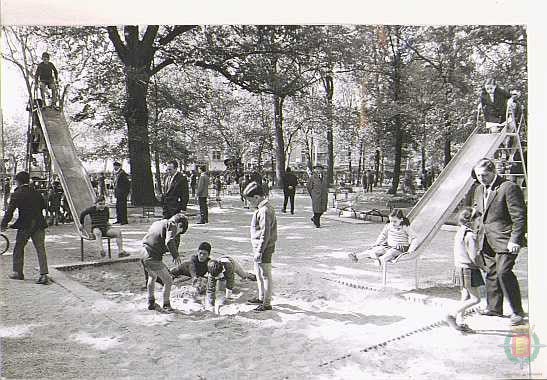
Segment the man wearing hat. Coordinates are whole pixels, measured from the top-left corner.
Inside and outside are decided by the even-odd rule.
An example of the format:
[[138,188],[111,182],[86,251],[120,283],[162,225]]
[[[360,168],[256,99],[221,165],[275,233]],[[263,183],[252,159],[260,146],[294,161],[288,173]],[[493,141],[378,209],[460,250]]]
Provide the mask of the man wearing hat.
[[322,214],[327,211],[328,197],[328,182],[325,175],[323,173],[323,166],[319,165],[315,165],[313,168],[313,172],[308,181],[307,188],[312,200],[313,216],[311,220],[317,228],[320,228],[320,219]]
[[120,162],[113,162],[113,183],[114,191],[116,199],[116,222],[113,224],[128,224],[127,213],[127,200],[130,190],[130,184],[129,179],[127,173],[123,170]]
[[272,286],[272,256],[274,252],[277,239],[277,222],[274,208],[265,196],[262,186],[253,181],[247,185],[243,192],[252,207],[257,209],[254,213],[251,222],[251,240],[254,257],[254,264],[257,278],[258,290],[258,297],[248,301],[249,304],[257,304],[255,311],[260,312],[272,309],[271,304]]

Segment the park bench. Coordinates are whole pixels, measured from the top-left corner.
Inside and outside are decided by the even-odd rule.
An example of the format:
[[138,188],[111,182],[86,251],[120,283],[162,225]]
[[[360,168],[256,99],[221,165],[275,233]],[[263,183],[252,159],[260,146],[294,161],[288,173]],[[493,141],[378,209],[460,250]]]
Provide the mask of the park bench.
[[[84,240],[93,240],[95,239],[89,238],[85,238],[82,236],[80,236],[81,259],[81,261],[84,261]],[[102,236],[102,240],[107,240],[108,254],[108,258],[111,259],[111,237],[105,237],[107,236],[103,237]]]

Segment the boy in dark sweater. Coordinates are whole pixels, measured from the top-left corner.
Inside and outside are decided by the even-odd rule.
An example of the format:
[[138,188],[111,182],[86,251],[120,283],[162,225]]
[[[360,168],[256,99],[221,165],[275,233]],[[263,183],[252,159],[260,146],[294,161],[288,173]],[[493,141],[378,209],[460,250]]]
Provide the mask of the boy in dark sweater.
[[109,210],[106,206],[105,198],[102,196],[98,196],[95,202],[95,205],[88,208],[80,213],[80,225],[83,232],[83,227],[86,216],[91,217],[91,231],[97,243],[97,246],[100,253],[101,257],[105,257],[105,252],[103,247],[102,238],[105,237],[115,238],[118,249],[118,257],[126,257],[130,255],[123,250],[123,239],[121,230],[117,228],[113,227],[109,224]]
[[50,56],[46,51],[42,55],[42,62],[38,63],[37,69],[35,75],[36,80],[39,84],[43,105],[46,106],[46,85],[52,92],[52,102],[51,106],[57,109],[57,104],[58,94],[57,90],[58,72],[55,66],[49,61]]
[[170,253],[175,264],[180,265],[181,261],[178,251],[178,247],[180,242],[180,235],[185,233],[188,227],[188,221],[185,215],[179,213],[168,219],[164,219],[154,222],[150,227],[143,239],[143,257],[142,261],[147,277],[148,303],[148,309],[153,310],[160,309],[159,305],[155,303],[155,283],[158,278],[163,282],[163,310],[170,312],[173,310],[170,304],[170,292],[173,281],[167,267],[162,260],[164,254],[168,252]]

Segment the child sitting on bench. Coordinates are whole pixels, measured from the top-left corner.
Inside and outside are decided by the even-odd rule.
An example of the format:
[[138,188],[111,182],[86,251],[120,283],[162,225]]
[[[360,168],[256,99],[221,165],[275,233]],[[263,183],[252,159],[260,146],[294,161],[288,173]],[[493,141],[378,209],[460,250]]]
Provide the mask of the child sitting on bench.
[[102,242],[103,237],[115,238],[118,249],[118,256],[120,258],[129,256],[129,253],[125,252],[123,248],[123,242],[122,233],[120,229],[112,227],[109,222],[109,210],[106,206],[106,202],[104,196],[98,196],[95,201],[95,205],[84,210],[80,215],[80,221],[82,232],[85,219],[85,217],[89,215],[91,219],[91,231],[96,241],[101,257],[106,257]]
[[387,261],[396,261],[398,257],[404,254],[412,253],[415,249],[413,244],[416,240],[410,228],[410,223],[401,209],[394,209],[389,215],[389,221],[384,227],[373,246],[367,250],[357,254],[351,252],[348,256],[353,262],[357,262],[362,257],[369,257],[375,260],[379,266],[383,266]]

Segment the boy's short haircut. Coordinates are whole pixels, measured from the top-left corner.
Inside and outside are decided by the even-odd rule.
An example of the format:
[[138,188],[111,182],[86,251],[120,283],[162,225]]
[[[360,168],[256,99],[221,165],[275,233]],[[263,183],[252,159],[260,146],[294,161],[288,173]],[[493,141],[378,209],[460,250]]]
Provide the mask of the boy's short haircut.
[[30,176],[28,172],[24,171],[20,171],[22,172],[17,173],[15,177],[15,180],[22,184],[29,184],[30,180]]
[[207,167],[205,165],[201,165],[203,166],[200,166],[200,168],[202,172],[206,172],[207,171]]
[[101,195],[97,197],[95,201],[95,203],[105,202],[105,197]]
[[173,215],[170,219],[170,221],[176,223],[177,225],[181,225],[182,230],[181,234],[183,234],[187,231],[188,227],[188,220],[184,214],[180,213]]
[[122,166],[121,163],[116,161],[116,162],[113,163],[113,166],[117,167],[121,167]]
[[198,246],[198,250],[205,250],[209,252],[210,253],[211,251],[211,247],[210,243],[206,242],[203,242]]
[[214,260],[209,260],[208,264],[207,265],[209,274],[215,277],[219,275],[222,272],[223,268],[222,264],[218,261],[213,259]]
[[175,169],[178,168],[178,162],[176,160],[172,160],[168,162],[168,164],[172,164]]
[[243,192],[243,195],[250,198],[256,196],[254,195],[264,196],[264,191],[261,185],[260,186],[257,182],[253,181],[246,186]]
[[49,53],[45,52],[42,54],[42,58],[48,58],[49,60],[50,56]]
[[494,162],[488,158],[483,158],[475,165],[474,169],[477,168],[483,168],[489,171],[490,172],[495,173],[496,171],[496,166]]

